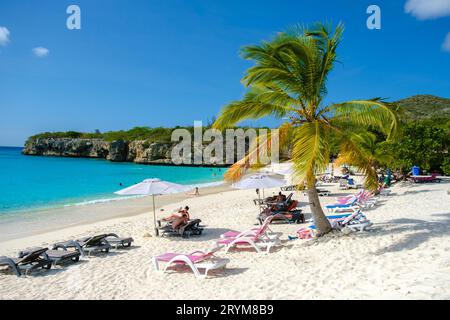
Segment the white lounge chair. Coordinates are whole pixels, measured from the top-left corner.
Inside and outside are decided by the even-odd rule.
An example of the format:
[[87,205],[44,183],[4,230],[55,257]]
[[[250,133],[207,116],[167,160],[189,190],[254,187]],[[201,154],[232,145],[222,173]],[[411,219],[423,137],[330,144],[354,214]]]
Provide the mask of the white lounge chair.
[[232,248],[240,246],[252,247],[259,253],[268,253],[272,247],[276,246],[280,244],[279,234],[271,233],[266,232],[271,221],[270,217],[268,217],[260,228],[256,229],[251,229],[243,232],[235,236],[229,237],[223,237],[217,240],[216,241],[216,245],[225,247],[225,254]]
[[[153,257],[153,263],[155,270],[160,272],[165,273],[170,266],[174,264],[179,265],[186,265],[190,267],[194,274],[198,278],[205,278],[210,270],[220,269],[221,267],[223,270],[230,261],[229,259],[221,259],[214,256],[214,253],[221,248],[216,246],[210,250],[205,251],[201,250],[197,250],[192,252],[188,254],[176,253],[166,253]],[[163,270],[160,269],[160,262],[167,263]],[[200,273],[200,269],[204,269],[204,273]]]
[[[326,216],[330,221],[332,228],[340,230],[344,229],[346,227],[353,231],[357,231],[361,232],[366,230],[368,228],[373,225],[371,221],[367,219],[365,215],[363,215],[361,209],[359,209],[348,215],[334,216]],[[297,230],[297,233],[302,232],[307,229],[316,230],[315,224],[308,227]]]
[[245,236],[254,236],[258,234],[258,232],[261,232],[264,236],[271,237],[275,234],[269,227],[269,226],[272,221],[274,217],[274,215],[269,215],[260,226],[251,228],[246,230],[242,232],[231,230],[224,233],[220,235],[220,238],[233,238]]
[[369,220],[359,211],[354,213],[343,221],[338,223],[338,228],[342,229],[346,227],[353,231],[362,232],[373,225],[371,221]]
[[348,180],[346,179],[340,179],[339,182],[339,189],[344,190],[348,190],[350,188],[348,182]]

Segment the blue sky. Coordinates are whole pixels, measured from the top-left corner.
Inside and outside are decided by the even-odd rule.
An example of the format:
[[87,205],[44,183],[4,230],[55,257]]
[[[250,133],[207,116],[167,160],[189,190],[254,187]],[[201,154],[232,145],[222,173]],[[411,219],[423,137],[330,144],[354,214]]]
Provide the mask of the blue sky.
[[[218,113],[222,106],[241,97],[245,90],[239,81],[251,63],[240,58],[239,50],[243,45],[256,43],[293,24],[320,21],[345,22],[346,29],[339,53],[340,61],[329,80],[328,102],[381,96],[394,100],[417,94],[433,94],[446,97],[450,95],[450,0],[340,1],[279,0],[275,1],[201,0],[182,1],[168,0],[70,0],[24,0],[20,1],[2,0],[0,4],[0,145],[20,146],[29,135],[44,131],[83,131],[128,129],[137,126],[161,126],[192,125],[194,120],[206,121]],[[82,30],[68,30],[66,26],[66,8],[74,3],[81,8]],[[381,8],[382,30],[368,30],[366,8],[376,3]],[[269,119],[258,123],[264,125],[275,125],[276,121]],[[444,44],[446,36],[449,42],[447,50]]]

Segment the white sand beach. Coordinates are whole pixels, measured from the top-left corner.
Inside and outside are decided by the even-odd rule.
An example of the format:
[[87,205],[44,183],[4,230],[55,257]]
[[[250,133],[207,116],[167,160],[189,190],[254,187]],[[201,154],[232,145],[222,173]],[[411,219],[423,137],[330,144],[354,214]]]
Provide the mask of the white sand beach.
[[[108,254],[83,259],[79,263],[21,278],[4,271],[0,272],[0,299],[450,299],[450,196],[447,192],[450,187],[449,183],[442,182],[433,184],[397,184],[392,189],[392,195],[382,198],[380,205],[364,212],[374,225],[369,232],[345,234],[336,232],[316,240],[287,240],[302,225],[291,225],[279,224],[271,226],[273,231],[282,232],[283,246],[274,249],[270,254],[259,254],[251,250],[241,250],[228,253],[218,252],[218,257],[227,257],[231,260],[224,272],[212,272],[208,278],[202,280],[196,279],[190,270],[174,271],[163,275],[154,271],[151,262],[152,256],[166,252],[176,252],[187,253],[195,249],[208,248],[221,233],[230,229],[243,230],[253,226],[256,222],[257,209],[251,200],[255,197],[255,190],[220,190],[216,193],[164,205],[165,212],[159,212],[160,216],[182,205],[190,205],[191,216],[200,218],[207,227],[203,236],[189,239],[145,237],[148,232],[152,232],[152,215],[148,212],[142,214],[75,226],[0,243],[0,255],[15,256],[18,251],[27,247],[39,245],[48,246],[55,242],[99,233],[114,232],[124,236],[134,236],[135,242],[131,249],[115,250]],[[344,194],[349,191],[337,191],[336,186],[328,185],[324,187],[334,192],[333,196],[322,198],[323,204],[333,202],[336,196]],[[303,202],[306,218],[310,217],[306,197],[297,193],[296,198]],[[266,190],[266,195],[278,190]]]

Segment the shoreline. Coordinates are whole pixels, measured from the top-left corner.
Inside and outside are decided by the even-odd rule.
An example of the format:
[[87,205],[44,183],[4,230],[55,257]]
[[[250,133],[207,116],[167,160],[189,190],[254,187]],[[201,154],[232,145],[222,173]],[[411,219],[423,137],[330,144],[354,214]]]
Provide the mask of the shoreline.
[[[121,198],[120,200],[92,203],[88,203],[81,205],[72,205],[54,208],[30,210],[19,213],[21,217],[17,217],[12,214],[8,222],[6,215],[0,219],[0,244],[7,242],[29,237],[38,236],[58,230],[87,226],[117,219],[126,218],[142,215],[152,211],[151,196],[138,196],[140,197]],[[232,190],[228,184],[223,183],[215,186],[200,187],[203,184],[198,184],[200,189],[200,196],[194,197],[184,193],[165,195],[155,197],[155,208],[158,213],[162,207],[170,207],[171,204],[189,200],[195,198],[200,198],[209,195]],[[220,182],[211,182],[206,184],[214,184]],[[172,209],[176,209],[175,205]]]

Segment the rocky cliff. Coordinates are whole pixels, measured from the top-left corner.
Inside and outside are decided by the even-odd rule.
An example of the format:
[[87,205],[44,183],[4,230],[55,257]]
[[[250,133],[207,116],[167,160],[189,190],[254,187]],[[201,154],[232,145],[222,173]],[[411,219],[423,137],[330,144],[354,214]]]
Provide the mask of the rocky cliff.
[[171,152],[176,143],[152,143],[142,140],[130,141],[118,140],[110,142],[99,139],[61,138],[38,138],[27,141],[22,153],[26,155],[43,156],[70,157],[97,158],[101,158],[116,162],[133,162],[143,164],[161,164],[172,165]]

